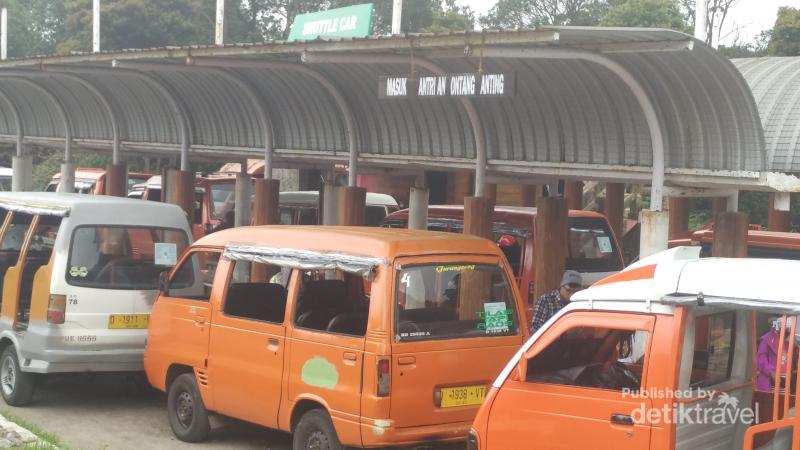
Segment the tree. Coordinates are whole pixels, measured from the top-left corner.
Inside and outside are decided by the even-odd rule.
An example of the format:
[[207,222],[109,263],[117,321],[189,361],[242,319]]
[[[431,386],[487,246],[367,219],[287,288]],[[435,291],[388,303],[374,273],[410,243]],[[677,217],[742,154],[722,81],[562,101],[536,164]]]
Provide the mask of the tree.
[[768,47],[768,53],[772,56],[796,56],[800,55],[800,10],[789,7],[780,7],[778,13],[775,24],[771,33],[771,37]]
[[[105,50],[114,50],[128,48],[147,48],[174,45],[208,44],[213,42],[214,22],[214,0],[104,0],[101,5],[101,22],[102,26],[101,47]],[[91,0],[68,0],[65,5],[66,19],[66,27],[69,37],[58,46],[58,52],[63,54],[74,50],[87,51],[91,48],[92,15]]]
[[[727,37],[722,35],[723,26],[728,16],[729,12],[739,0],[708,0],[706,43],[711,46],[713,42],[718,42]],[[696,0],[678,0],[679,5],[689,29],[694,31],[696,14],[695,8]],[[713,37],[716,29],[716,39]]]
[[616,27],[639,27],[664,28],[687,32],[688,27],[675,0],[629,0],[612,7],[601,21],[601,25]]
[[605,0],[498,0],[497,4],[491,9],[487,15],[481,18],[481,22],[484,26],[492,28],[529,28],[544,25],[597,25],[608,8],[609,2]]
[[64,23],[64,0],[5,0],[2,5],[8,9],[9,32],[8,37],[8,53],[10,57],[24,57],[38,55],[52,54],[55,50],[57,41],[64,39],[65,30]]

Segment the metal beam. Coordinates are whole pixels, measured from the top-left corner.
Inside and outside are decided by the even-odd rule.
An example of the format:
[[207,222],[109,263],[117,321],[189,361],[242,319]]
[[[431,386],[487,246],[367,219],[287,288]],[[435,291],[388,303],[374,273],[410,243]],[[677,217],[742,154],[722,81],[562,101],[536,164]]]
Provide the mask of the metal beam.
[[17,106],[4,91],[0,90],[0,97],[8,106],[14,119],[16,130],[16,156],[20,157],[24,156],[23,153],[24,129],[22,123],[20,114]]
[[274,132],[272,121],[259,93],[250,83],[232,71],[219,67],[202,67],[170,63],[128,61],[118,63],[119,67],[150,71],[194,71],[215,73],[227,79],[236,85],[250,100],[258,115],[264,137],[264,159],[265,163],[264,178],[271,179],[273,172]]
[[[461,98],[460,101],[468,117],[474,135],[476,152],[475,179],[474,195],[481,198],[484,194],[487,162],[487,154],[484,130],[478,112],[471,100],[466,98]],[[302,57],[303,62],[315,64],[321,63],[330,64],[403,64],[410,63],[410,58],[406,56],[384,55],[367,55],[348,53],[338,53],[334,54],[305,52]],[[427,70],[436,75],[442,75],[448,73],[435,63],[425,58],[414,58],[414,64]]]
[[41,66],[39,70],[21,70],[15,69],[4,72],[27,77],[52,77],[56,78],[60,77],[72,80],[80,84],[86,89],[90,91],[101,103],[109,116],[112,128],[112,159],[114,164],[120,164],[120,145],[121,139],[119,127],[119,119],[111,100],[89,81],[75,74],[58,70],[58,67],[48,66]]
[[257,69],[266,69],[289,70],[305,74],[319,83],[331,96],[339,109],[344,121],[349,153],[348,186],[356,187],[356,179],[359,147],[357,130],[353,113],[343,94],[333,83],[321,74],[301,64],[278,61],[243,59],[199,58],[191,57],[186,59],[187,65],[209,67],[237,67]]
[[[663,207],[663,194],[665,167],[664,141],[657,113],[652,101],[636,78],[623,66],[605,55],[587,51],[567,48],[511,47],[498,47],[486,46],[481,51],[483,58],[513,58],[583,60],[597,64],[606,68],[616,75],[629,88],[642,109],[650,132],[653,158],[652,165],[651,199],[650,210],[655,211],[661,211]],[[458,57],[471,56],[471,49],[467,48],[467,52],[438,52],[439,57]]]
[[111,68],[107,67],[87,66],[80,67],[74,66],[47,65],[43,66],[44,70],[55,70],[61,73],[113,74],[118,73],[124,73],[144,80],[162,94],[169,104],[179,123],[181,139],[181,170],[189,170],[188,161],[188,154],[192,139],[188,115],[178,97],[171,88],[157,78],[147,73],[135,70],[115,68],[113,63]]

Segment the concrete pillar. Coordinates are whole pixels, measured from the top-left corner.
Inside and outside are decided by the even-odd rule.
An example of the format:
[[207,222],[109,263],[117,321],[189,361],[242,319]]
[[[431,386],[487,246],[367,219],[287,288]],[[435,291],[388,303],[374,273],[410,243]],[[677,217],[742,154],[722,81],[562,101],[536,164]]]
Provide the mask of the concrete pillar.
[[718,213],[727,212],[728,206],[728,197],[716,197],[712,199],[712,217],[714,221]]
[[61,163],[60,172],[60,180],[58,190],[58,192],[71,193],[75,192],[75,165],[69,162]]
[[769,200],[768,227],[769,231],[787,232],[791,230],[790,215],[790,193],[769,193]]
[[409,210],[408,229],[427,230],[429,190],[423,187],[411,187],[409,201]]
[[473,179],[473,174],[470,172],[451,172],[447,174],[447,203],[452,204],[461,204],[465,201],[464,199],[471,194],[474,186]]
[[747,256],[747,238],[749,222],[749,218],[746,213],[730,212],[722,212],[717,215],[715,220],[712,248],[712,256],[717,257],[733,257],[742,258]]
[[669,211],[658,211],[642,210],[639,217],[641,230],[640,233],[640,258],[644,258],[651,255],[667,249],[668,245],[669,221]]
[[254,181],[255,198],[253,207],[252,222],[253,225],[263,225],[280,224],[280,219],[279,197],[280,185],[280,181],[276,179],[264,179],[256,178]]
[[542,195],[541,185],[523,185],[521,195],[521,206],[528,207],[535,207],[537,198]]
[[675,239],[684,236],[689,230],[689,198],[685,197],[671,197],[669,200],[669,239]]
[[189,223],[193,225],[194,219],[194,192],[195,174],[190,171],[184,171],[173,169],[168,169],[166,183],[162,183],[162,189],[167,187],[167,202],[180,206],[187,215]]
[[364,226],[365,222],[366,192],[365,188],[353,186],[339,187],[339,224],[346,226]]
[[322,186],[321,193],[321,199],[320,203],[322,207],[321,218],[321,224],[330,226],[339,224],[339,187],[334,184],[325,182]]
[[109,164],[106,166],[105,185],[105,195],[124,197],[127,196],[127,183],[126,168],[124,164]]
[[559,287],[560,281],[564,272],[567,253],[568,239],[568,207],[566,199],[555,197],[539,197],[537,201],[537,214],[535,220],[535,232],[534,265],[535,269],[534,286],[534,295],[531,300],[535,308],[535,302],[541,295]]
[[245,172],[236,173],[234,207],[234,222],[235,226],[245,226],[250,224],[251,208],[251,185],[252,181],[250,176]]
[[604,208],[604,212],[608,219],[612,229],[616,237],[621,240],[623,232],[624,210],[625,183],[606,183],[606,198]]
[[488,199],[484,197],[464,197],[464,224],[463,233],[483,237],[488,239],[492,239],[492,222],[491,217],[493,209]]
[[568,209],[575,210],[579,210],[583,209],[583,181],[566,181],[564,185],[564,197],[567,201]]
[[32,158],[29,154],[22,156],[12,156],[12,191],[31,191],[33,182],[32,177]]

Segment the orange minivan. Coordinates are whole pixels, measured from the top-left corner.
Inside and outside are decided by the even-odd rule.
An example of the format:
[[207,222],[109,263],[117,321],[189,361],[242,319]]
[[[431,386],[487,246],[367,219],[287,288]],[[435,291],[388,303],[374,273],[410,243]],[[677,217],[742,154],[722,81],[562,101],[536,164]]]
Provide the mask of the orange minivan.
[[[563,449],[594,448],[644,450],[692,450],[719,449],[800,450],[800,417],[796,413],[796,387],[800,379],[797,365],[800,337],[796,319],[800,306],[797,295],[800,261],[739,258],[700,258],[700,247],[678,247],[649,257],[577,294],[527,341],[494,382],[468,436],[468,450]],[[769,318],[770,330],[763,328]]]
[[293,433],[294,449],[339,449],[345,447],[375,447],[464,440],[489,384],[526,338],[528,327],[520,325],[523,306],[504,255],[490,240],[449,233],[361,227],[261,226],[235,228],[209,234],[190,247],[170,274],[162,277],[162,291],[153,307],[144,359],[147,376],[152,386],[167,392],[169,424],[177,437],[185,441],[202,441],[209,432],[208,413],[213,412]]

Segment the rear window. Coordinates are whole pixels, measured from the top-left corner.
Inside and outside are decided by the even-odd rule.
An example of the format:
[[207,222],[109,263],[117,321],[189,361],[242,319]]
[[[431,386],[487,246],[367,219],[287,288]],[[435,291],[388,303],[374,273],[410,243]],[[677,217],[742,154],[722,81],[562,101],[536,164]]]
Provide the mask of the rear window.
[[734,353],[735,333],[735,315],[733,311],[697,317],[695,323],[695,343],[690,383],[691,387],[706,387],[725,382],[730,380]]
[[608,272],[621,270],[623,266],[621,258],[613,239],[613,235],[607,223],[603,218],[595,217],[569,217],[568,240],[569,244],[566,268],[582,272]]
[[440,264],[406,266],[398,271],[396,291],[396,314],[395,333],[397,341],[412,341],[438,339],[516,335],[519,331],[519,324],[512,290],[505,273],[500,266],[465,262]]
[[83,226],[75,228],[72,238],[66,280],[71,285],[94,288],[113,289],[137,289],[146,290],[157,289],[159,274],[176,263],[175,259],[186,249],[188,242],[187,234],[183,230],[148,227],[99,226]]
[[234,207],[234,197],[235,183],[218,183],[216,184],[212,184],[210,188],[212,200],[212,216],[216,218],[224,217],[225,214]]

